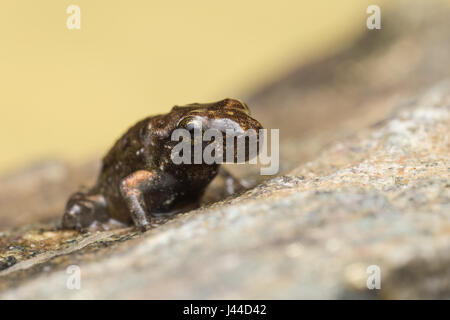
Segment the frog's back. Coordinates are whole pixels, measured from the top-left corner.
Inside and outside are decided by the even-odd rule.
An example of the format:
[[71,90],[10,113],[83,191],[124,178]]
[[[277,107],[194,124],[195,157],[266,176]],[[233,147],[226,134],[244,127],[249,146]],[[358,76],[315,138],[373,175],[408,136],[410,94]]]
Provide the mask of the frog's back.
[[127,130],[127,132],[120,137],[110,149],[104,157],[102,161],[102,171],[108,171],[112,167],[120,166],[120,163],[130,162],[134,162],[136,157],[136,151],[143,147],[143,143],[142,138],[144,131],[152,117],[148,117],[138,122]]

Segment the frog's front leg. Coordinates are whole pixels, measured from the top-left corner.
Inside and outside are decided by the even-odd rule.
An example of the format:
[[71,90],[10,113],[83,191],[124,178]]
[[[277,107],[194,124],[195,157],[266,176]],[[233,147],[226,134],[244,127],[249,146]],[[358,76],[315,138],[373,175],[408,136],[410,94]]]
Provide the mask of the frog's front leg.
[[129,210],[134,223],[138,228],[144,231],[150,227],[150,212],[146,205],[144,196],[146,192],[151,191],[155,184],[156,180],[155,176],[152,172],[144,170],[139,170],[124,178],[121,182],[120,188],[121,194],[124,199]]

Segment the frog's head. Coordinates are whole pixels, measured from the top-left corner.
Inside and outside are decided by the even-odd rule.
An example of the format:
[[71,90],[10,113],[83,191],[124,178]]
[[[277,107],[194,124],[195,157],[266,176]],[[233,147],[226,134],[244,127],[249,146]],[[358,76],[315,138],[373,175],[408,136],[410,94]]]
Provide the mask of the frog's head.
[[[237,162],[239,151],[242,156],[243,149],[245,149],[245,162],[257,155],[259,139],[260,139],[259,130],[264,128],[259,122],[250,116],[250,110],[246,104],[238,100],[229,98],[214,103],[202,104],[192,104],[185,106],[186,113],[178,121],[177,128],[182,128],[188,130],[194,137],[194,132],[201,130],[203,139],[202,143],[204,148],[215,139],[210,137],[222,134],[222,143],[221,148],[225,157],[227,150],[227,139],[234,139],[234,149],[232,153],[235,156],[233,162]],[[254,148],[249,145],[253,144]],[[244,160],[240,157],[239,160]]]

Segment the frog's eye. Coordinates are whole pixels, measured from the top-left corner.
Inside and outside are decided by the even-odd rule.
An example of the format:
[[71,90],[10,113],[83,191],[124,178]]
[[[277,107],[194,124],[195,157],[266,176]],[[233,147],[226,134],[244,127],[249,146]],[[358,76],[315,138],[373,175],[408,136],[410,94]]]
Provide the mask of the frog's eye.
[[196,120],[191,120],[193,121],[188,122],[186,126],[186,129],[191,132],[195,130],[201,130],[202,128],[202,123],[200,121]]
[[179,124],[178,123],[178,127],[183,128],[187,130],[192,134],[197,130],[202,131],[202,121],[199,119],[195,117],[188,117],[186,118],[181,120]]

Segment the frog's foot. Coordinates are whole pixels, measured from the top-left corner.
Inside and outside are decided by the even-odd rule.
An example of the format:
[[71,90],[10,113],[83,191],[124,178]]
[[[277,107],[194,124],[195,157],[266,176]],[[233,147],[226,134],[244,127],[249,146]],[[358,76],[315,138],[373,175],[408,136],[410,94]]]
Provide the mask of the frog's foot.
[[98,220],[94,220],[92,224],[87,228],[88,230],[93,232],[98,231],[107,231],[112,230],[129,227],[129,225],[123,223],[117,220],[110,218],[108,221],[104,222],[99,222]]
[[224,168],[220,167],[219,171],[219,175],[222,176],[225,182],[225,191],[227,196],[242,192],[248,189],[249,188],[249,184],[248,182],[244,180],[240,180],[236,178],[229,172]]
[[92,195],[80,192],[79,192],[72,195],[68,200],[62,222],[62,228],[75,229],[79,231],[87,231],[88,229],[95,230],[106,230],[110,229],[107,224],[110,219],[105,200],[104,200],[103,196],[96,194]]

